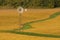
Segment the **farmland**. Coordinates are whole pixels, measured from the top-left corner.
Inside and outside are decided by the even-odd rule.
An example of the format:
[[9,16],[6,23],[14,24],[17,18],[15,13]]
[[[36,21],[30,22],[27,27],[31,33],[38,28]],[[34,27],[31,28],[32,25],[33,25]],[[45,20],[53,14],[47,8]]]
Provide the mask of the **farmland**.
[[[42,22],[36,22],[31,24],[32,28],[25,30],[22,31],[25,32],[30,32],[44,34],[49,34],[60,35],[60,15],[52,19]],[[19,23],[19,15],[16,9],[0,9],[0,30],[11,30],[15,29],[20,28]],[[60,12],[60,8],[55,8],[57,9],[28,9],[28,11],[23,13],[22,16],[22,24],[33,21],[44,19],[48,18],[48,17],[56,12]],[[4,33],[1,32],[0,35],[0,40],[60,40],[60,38],[57,38],[45,37],[31,36],[18,34],[10,33],[6,33],[2,32]]]

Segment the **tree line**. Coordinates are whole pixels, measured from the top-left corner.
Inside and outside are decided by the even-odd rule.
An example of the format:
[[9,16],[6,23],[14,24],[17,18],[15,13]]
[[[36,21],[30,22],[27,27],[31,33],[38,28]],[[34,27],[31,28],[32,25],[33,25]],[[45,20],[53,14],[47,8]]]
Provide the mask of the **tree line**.
[[0,8],[18,8],[16,7],[21,6],[25,8],[55,8],[60,7],[60,0],[0,0]]

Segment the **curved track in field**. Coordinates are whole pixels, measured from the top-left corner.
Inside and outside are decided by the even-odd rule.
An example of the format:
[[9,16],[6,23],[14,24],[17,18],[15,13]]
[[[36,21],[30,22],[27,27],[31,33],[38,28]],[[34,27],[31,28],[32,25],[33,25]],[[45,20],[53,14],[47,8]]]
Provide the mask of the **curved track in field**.
[[28,29],[33,27],[29,24],[40,22],[46,21],[51,19],[55,18],[60,15],[60,12],[57,12],[55,13],[51,15],[49,15],[51,16],[45,19],[39,20],[28,22],[23,24],[23,27],[18,30],[23,30]]
[[[59,35],[47,34],[41,34],[29,32],[25,32],[13,30],[7,30],[3,31],[5,30],[0,30],[0,32],[10,33],[19,34],[25,35],[34,36],[45,37],[49,37],[56,38],[60,38],[60,36]],[[24,27],[17,30],[23,30],[31,28],[31,25],[30,24],[34,23],[41,22],[51,19],[52,19],[60,15],[60,12],[57,12],[51,15],[50,16],[50,17],[45,19],[34,21],[25,23],[23,26]]]

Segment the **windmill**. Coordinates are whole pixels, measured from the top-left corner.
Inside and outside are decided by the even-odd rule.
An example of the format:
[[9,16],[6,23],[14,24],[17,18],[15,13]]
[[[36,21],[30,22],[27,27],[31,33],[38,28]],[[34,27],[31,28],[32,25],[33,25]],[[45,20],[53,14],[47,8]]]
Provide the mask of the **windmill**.
[[19,16],[19,26],[20,28],[18,30],[21,28],[23,28],[22,22],[23,18],[22,20],[22,15],[24,12],[25,11],[26,13],[27,9],[24,9],[24,8],[20,6],[20,7],[17,8],[17,9]]

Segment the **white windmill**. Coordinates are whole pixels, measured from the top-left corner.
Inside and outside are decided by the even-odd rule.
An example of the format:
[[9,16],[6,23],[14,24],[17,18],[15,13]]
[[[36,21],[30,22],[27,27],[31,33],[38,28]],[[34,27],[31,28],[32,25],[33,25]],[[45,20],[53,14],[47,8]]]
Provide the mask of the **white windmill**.
[[22,24],[22,13],[23,15],[24,11],[27,11],[27,9],[24,9],[24,8],[20,6],[20,7],[17,8],[17,10],[19,14],[19,26],[22,27],[23,27]]

